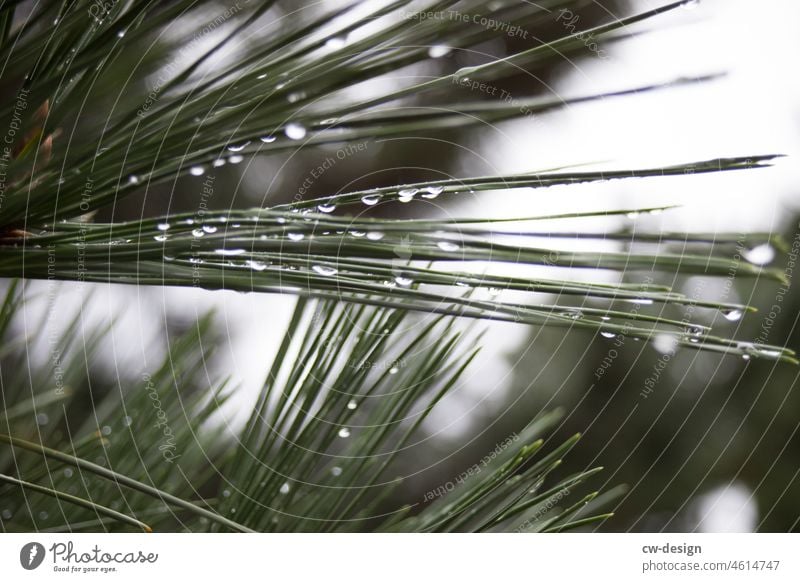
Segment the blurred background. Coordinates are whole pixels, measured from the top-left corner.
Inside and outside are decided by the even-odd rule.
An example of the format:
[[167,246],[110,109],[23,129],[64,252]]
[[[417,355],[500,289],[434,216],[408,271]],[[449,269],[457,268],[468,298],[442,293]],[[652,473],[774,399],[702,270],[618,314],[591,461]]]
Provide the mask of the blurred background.
[[[795,73],[799,44],[800,4],[791,0],[704,0],[633,29],[630,36],[602,44],[602,55],[588,49],[582,57],[511,79],[503,87],[511,97],[533,95],[579,96],[671,80],[720,74],[708,82],[568,107],[558,112],[440,134],[370,142],[313,183],[309,196],[425,179],[536,171],[580,162],[592,168],[641,167],[750,154],[787,154],[774,168],[745,172],[492,193],[380,207],[385,216],[505,216],[676,204],[681,208],[637,220],[637,228],[710,232],[778,231],[797,246],[799,227],[800,80]],[[608,531],[800,531],[800,396],[797,391],[798,368],[765,361],[752,362],[686,350],[667,358],[651,345],[630,341],[618,343],[580,331],[530,328],[513,324],[480,324],[488,327],[484,349],[452,397],[444,401],[425,428],[433,438],[416,447],[406,469],[408,479],[396,502],[418,502],[426,491],[460,474],[543,409],[562,408],[566,413],[554,439],[580,431],[585,437],[568,457],[569,473],[599,465],[606,467],[595,485],[619,493],[609,504],[616,516],[600,527]],[[93,389],[101,392],[134,379],[165,349],[167,341],[211,309],[216,310],[219,348],[207,366],[209,378],[229,374],[239,386],[225,418],[234,426],[244,420],[261,385],[294,304],[292,297],[185,289],[63,284],[55,302],[44,302],[43,282],[29,286],[27,312],[18,321],[21,334],[44,327],[57,333],[78,309],[85,336],[98,327],[110,326],[110,338],[89,364]],[[665,277],[660,281],[686,293],[753,304],[760,311],[732,323],[719,316],[713,323],[735,337],[800,348],[796,327],[800,295],[794,286],[747,279],[726,287],[720,279]],[[219,168],[211,208],[264,206],[291,200],[310,172],[338,147],[309,149],[288,157],[257,157]],[[525,38],[502,36],[469,51],[435,49],[429,62],[387,75],[380,83],[402,85],[511,53],[564,33],[557,21]],[[188,176],[141,193],[100,214],[99,220],[116,220],[198,208],[202,178]],[[657,6],[660,1],[587,2],[580,15],[581,27]],[[32,350],[27,356],[33,367],[47,359],[47,350]],[[599,221],[596,226],[625,228],[627,218]],[[291,11],[291,2],[282,2],[269,17]],[[787,254],[779,252],[772,263],[780,267],[789,264]],[[366,85],[352,91],[361,96],[376,89]],[[546,227],[572,229],[577,225],[561,222]],[[201,40],[212,44],[222,29]],[[462,100],[492,97],[467,93]],[[178,26],[168,41],[182,39]],[[209,3],[209,15],[224,8]]]

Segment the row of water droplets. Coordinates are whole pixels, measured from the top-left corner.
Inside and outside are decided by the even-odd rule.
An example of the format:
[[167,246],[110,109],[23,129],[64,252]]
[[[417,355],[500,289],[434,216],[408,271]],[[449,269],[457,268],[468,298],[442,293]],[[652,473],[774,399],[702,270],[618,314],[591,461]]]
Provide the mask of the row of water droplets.
[[[422,198],[431,200],[436,198],[445,191],[445,187],[441,185],[433,185],[425,187],[406,187],[398,189],[395,196],[398,201],[404,203],[409,203],[418,195]],[[365,206],[375,206],[390,195],[376,189],[362,195],[360,199]],[[315,206],[318,211],[326,214],[333,213],[337,207],[335,199],[325,201]]]
[[[739,341],[732,344],[732,348],[739,351],[743,360],[749,360],[753,357],[763,358],[775,360],[779,359],[784,355],[782,351],[769,346],[758,346],[751,342],[747,342]],[[661,354],[674,354],[679,347],[681,339],[680,335],[672,333],[658,333],[652,337],[651,342],[654,349]],[[689,342],[693,343],[698,343],[702,340],[703,333],[702,329],[689,327],[686,331],[690,334]],[[600,334],[603,338],[612,339],[618,336],[617,332],[601,331]],[[633,339],[638,341],[640,339],[635,337]]]
[[[768,346],[758,346],[751,342],[734,342],[733,347],[738,350],[743,351],[742,358],[747,361],[753,357],[759,357],[771,359],[778,359],[784,354],[780,351]],[[682,334],[661,332],[654,335],[651,341],[655,350],[662,354],[670,354],[675,352],[679,346]],[[683,333],[689,336],[689,343],[700,343],[706,331],[703,327],[689,324],[685,329]],[[719,310],[725,319],[731,322],[737,322],[743,317],[744,311],[737,307],[727,307]],[[578,308],[567,308],[558,312],[559,316],[575,320],[583,318],[585,314]],[[599,333],[601,337],[608,339],[617,338],[621,332],[601,329]],[[653,299],[629,299],[628,302],[642,304],[653,304]],[[600,316],[601,321],[611,321],[609,316]],[[640,338],[634,337],[637,342]]]
[[[347,231],[337,229],[336,234],[346,234],[358,238],[364,237],[369,240],[377,241],[383,239],[384,235],[381,231],[365,231],[353,229]],[[191,232],[194,237],[200,237],[218,232],[218,227],[212,224],[205,224],[194,228]],[[768,245],[761,245],[749,251],[757,256],[759,261],[766,260],[768,255],[774,256],[774,250]],[[738,321],[743,315],[743,311],[738,308],[725,308],[720,310],[725,319],[732,322]],[[391,286],[399,285],[407,288],[414,282],[410,277],[400,274],[395,277],[393,281],[385,281],[384,285]],[[338,273],[337,269],[329,265],[319,264],[311,267],[315,273],[325,276],[332,276]],[[167,232],[171,226],[167,223],[159,223],[156,227],[159,232],[154,237],[156,241],[162,242],[167,240]],[[216,249],[216,253],[223,256],[235,256],[245,254],[245,249]],[[268,266],[265,262],[254,260],[248,260],[245,265],[257,271],[264,271]],[[450,241],[438,241],[436,246],[445,251],[455,251],[459,248],[457,244]],[[304,240],[305,234],[297,232],[289,232],[285,235],[291,241],[298,242]],[[572,319],[579,319],[583,314],[577,309],[571,309],[561,314]],[[653,304],[653,299],[645,298],[635,298],[624,300],[632,303],[648,305]],[[331,231],[323,231],[322,235],[331,234]],[[500,290],[496,290],[492,295],[496,296]],[[225,218],[221,216],[220,221],[225,223]],[[465,283],[460,286],[471,286]],[[278,221],[285,223],[285,219]],[[233,227],[240,226],[233,223]]]

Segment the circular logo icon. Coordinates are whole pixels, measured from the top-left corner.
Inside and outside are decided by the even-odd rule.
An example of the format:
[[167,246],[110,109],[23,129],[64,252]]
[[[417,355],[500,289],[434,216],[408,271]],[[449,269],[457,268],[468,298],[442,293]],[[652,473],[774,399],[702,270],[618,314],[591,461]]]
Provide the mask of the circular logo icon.
[[27,570],[32,570],[41,565],[45,557],[45,549],[43,545],[37,542],[30,542],[23,546],[20,552],[20,562],[23,568]]

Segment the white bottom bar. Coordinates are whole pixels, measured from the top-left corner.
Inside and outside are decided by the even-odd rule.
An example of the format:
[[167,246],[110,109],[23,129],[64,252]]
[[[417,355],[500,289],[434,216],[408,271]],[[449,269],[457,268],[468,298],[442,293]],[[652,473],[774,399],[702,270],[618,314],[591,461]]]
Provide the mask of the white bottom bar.
[[[308,534],[62,534],[58,535],[4,534],[0,536],[0,568],[3,580],[59,580],[91,578],[121,581],[168,580],[167,576],[191,576],[190,580],[223,580],[239,575],[258,576],[257,580],[342,582],[470,580],[576,580],[583,576],[603,580],[743,580],[800,581],[798,554],[800,537],[790,534],[562,534],[547,535],[491,534],[487,535],[363,534],[312,535]],[[42,544],[32,551],[31,543]]]

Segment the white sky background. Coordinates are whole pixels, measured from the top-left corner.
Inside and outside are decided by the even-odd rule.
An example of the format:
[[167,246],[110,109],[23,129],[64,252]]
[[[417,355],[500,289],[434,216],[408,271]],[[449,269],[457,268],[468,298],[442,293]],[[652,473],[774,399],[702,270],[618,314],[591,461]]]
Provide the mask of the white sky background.
[[[483,173],[474,171],[476,156],[484,157],[483,169],[495,173],[526,171],[580,161],[613,160],[602,167],[643,166],[735,155],[782,153],[792,156],[773,169],[728,174],[571,187],[567,202],[564,189],[550,189],[542,195],[517,192],[491,194],[491,202],[466,201],[459,211],[485,214],[489,212],[540,214],[565,210],[679,203],[686,207],[649,220],[667,230],[774,230],[792,215],[786,207],[798,208],[800,177],[800,84],[796,60],[800,52],[800,3],[795,0],[704,0],[696,9],[661,19],[674,24],[613,46],[606,62],[592,56],[566,66],[554,90],[565,97],[726,70],[730,75],[712,83],[577,106],[544,118],[543,122],[519,121],[502,124],[472,144],[476,151],[463,159],[463,175]],[[214,306],[230,342],[219,361],[220,369],[242,384],[242,396],[234,405],[244,413],[260,387],[295,300],[269,295],[174,289],[144,289],[97,286],[98,300],[92,302],[86,322],[115,322],[112,341],[104,343],[99,361],[139,370],[146,354],[151,367],[163,346],[156,338],[166,312],[193,318]],[[475,431],[471,413],[488,394],[500,400],[508,387],[507,374],[512,370],[501,356],[518,348],[528,333],[524,328],[504,325],[489,332],[484,353],[472,368],[466,384],[431,421],[440,427],[459,419],[443,436],[456,440]],[[56,311],[60,312],[86,293],[76,285],[65,285]],[[644,0],[638,5],[645,9],[664,2]],[[33,316],[25,323],[31,330],[37,320]],[[728,524],[731,529],[747,528],[747,524]],[[660,28],[655,21],[646,28]]]

